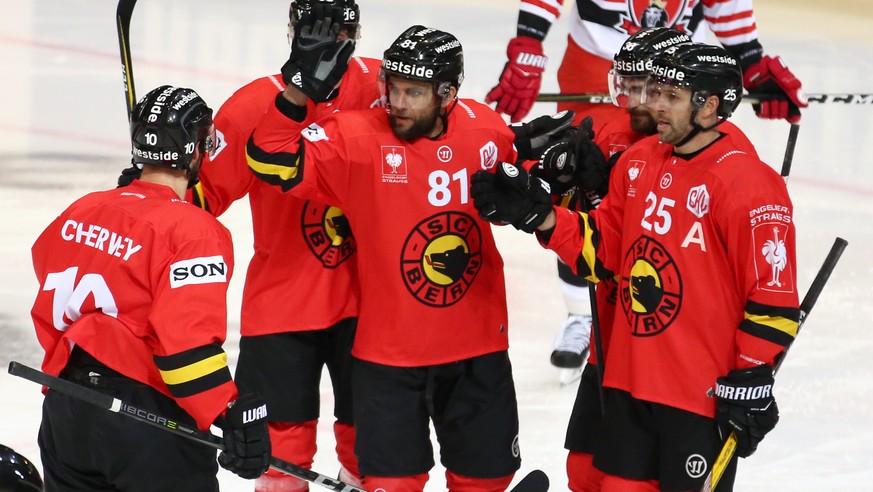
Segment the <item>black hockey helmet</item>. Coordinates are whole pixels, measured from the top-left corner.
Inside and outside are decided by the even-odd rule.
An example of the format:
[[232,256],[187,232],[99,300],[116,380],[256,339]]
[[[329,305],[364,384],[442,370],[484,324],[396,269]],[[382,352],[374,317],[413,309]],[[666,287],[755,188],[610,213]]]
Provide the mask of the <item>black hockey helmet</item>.
[[214,150],[215,140],[212,111],[198,94],[191,89],[164,85],[153,90],[140,100],[132,110],[130,126],[132,146],[133,163],[138,164],[149,164],[183,170],[187,170],[194,156],[195,149],[199,149],[201,153],[209,153]]
[[0,445],[0,492],[43,492],[43,482],[41,477],[35,466],[26,458],[12,449],[4,445]]
[[739,105],[743,90],[741,69],[736,58],[722,47],[700,43],[693,43],[671,47],[655,55],[652,59],[650,81],[674,86],[687,87],[692,90],[692,102],[695,112],[701,108],[709,96],[714,95],[719,98],[718,116],[722,119],[728,118]]
[[450,33],[419,25],[415,25],[403,32],[384,53],[382,63],[382,75],[432,83],[437,90],[437,94],[443,98],[447,95],[449,86],[459,88],[464,78],[464,60],[462,47],[458,39]]
[[356,0],[295,0],[290,4],[289,13],[289,39],[293,38],[294,29],[300,19],[302,13],[311,11],[315,3],[319,3],[331,5],[342,6],[343,10],[343,23],[342,28],[347,34],[350,39],[357,40],[360,36],[360,10]]
[[626,107],[630,96],[636,91],[641,90],[643,84],[649,73],[652,57],[661,51],[672,46],[691,43],[691,39],[689,35],[676,29],[667,27],[656,27],[642,29],[627,39],[614,57],[613,67],[608,74],[608,84],[613,103],[621,107]]

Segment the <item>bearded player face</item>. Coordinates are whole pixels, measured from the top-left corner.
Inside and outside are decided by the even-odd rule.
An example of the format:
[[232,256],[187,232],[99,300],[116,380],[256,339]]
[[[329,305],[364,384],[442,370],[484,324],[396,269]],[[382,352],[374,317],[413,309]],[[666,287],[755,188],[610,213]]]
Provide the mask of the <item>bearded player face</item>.
[[421,137],[434,137],[442,133],[443,121],[439,116],[441,109],[441,99],[437,97],[430,83],[403,79],[396,77],[391,77],[387,83],[388,100],[390,105],[389,118],[392,129],[399,138],[409,141]]
[[641,103],[641,95],[646,81],[646,77],[628,78],[625,82],[628,94],[626,110],[630,117],[630,124],[633,131],[646,135],[654,135],[657,131],[657,124],[654,110],[649,106]]

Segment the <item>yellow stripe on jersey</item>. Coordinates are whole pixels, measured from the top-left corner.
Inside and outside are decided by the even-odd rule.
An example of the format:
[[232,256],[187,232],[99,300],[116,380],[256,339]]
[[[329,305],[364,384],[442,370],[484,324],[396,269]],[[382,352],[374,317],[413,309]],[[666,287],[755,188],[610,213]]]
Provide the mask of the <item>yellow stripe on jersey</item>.
[[758,315],[746,312],[744,313],[745,319],[758,325],[765,326],[784,333],[788,335],[792,338],[796,336],[798,329],[798,321],[778,316]]
[[299,166],[299,156],[292,166],[288,166],[275,164],[271,164],[259,161],[254,158],[247,152],[246,155],[246,159],[249,167],[257,174],[277,177],[284,181],[289,181],[294,179],[297,177]]
[[579,212],[580,218],[580,224],[583,228],[583,242],[581,255],[588,267],[590,274],[585,277],[594,282],[599,282],[600,280],[596,273],[597,258],[596,257],[596,248],[594,244],[593,237],[595,232],[591,220],[590,215],[584,212]]
[[209,211],[206,201],[203,189],[202,182],[198,181],[192,189],[192,199],[195,205],[205,210]]
[[223,352],[213,356],[174,370],[160,370],[161,377],[168,386],[184,384],[228,367],[227,366],[227,354]]

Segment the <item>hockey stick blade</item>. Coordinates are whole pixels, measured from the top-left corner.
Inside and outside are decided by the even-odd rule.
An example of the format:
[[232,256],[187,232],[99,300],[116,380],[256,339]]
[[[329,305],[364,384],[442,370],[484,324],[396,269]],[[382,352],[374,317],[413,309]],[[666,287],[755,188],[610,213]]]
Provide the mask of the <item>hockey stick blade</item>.
[[[117,398],[112,397],[76,383],[47,374],[15,361],[11,361],[8,368],[9,374],[26,379],[59,392],[95,405],[109,411],[117,413],[219,450],[225,449],[222,438],[211,433],[187,427],[156,413],[129,404]],[[319,485],[332,490],[344,492],[366,492],[343,482],[320,474],[316,472],[271,456],[270,467],[305,481]]]
[[515,486],[508,492],[546,492],[549,488],[549,480],[547,475],[541,470],[537,469],[530,472]]
[[[805,296],[800,304],[799,320],[795,340],[806,320],[845,249],[848,243],[845,239],[837,237]],[[734,455],[736,449],[737,437],[735,433],[731,432],[704,481],[701,491],[706,492],[714,491],[723,474]],[[781,358],[777,361],[773,371],[774,377],[779,370],[793,343],[783,351]]]
[[[536,97],[536,102],[567,102],[580,103],[603,104],[601,103],[612,104],[611,96],[607,93],[541,93]],[[822,104],[829,103],[852,105],[873,105],[873,94],[849,93],[819,93],[819,94],[807,94],[809,104]],[[758,103],[761,99],[745,95],[741,98],[743,103]]]

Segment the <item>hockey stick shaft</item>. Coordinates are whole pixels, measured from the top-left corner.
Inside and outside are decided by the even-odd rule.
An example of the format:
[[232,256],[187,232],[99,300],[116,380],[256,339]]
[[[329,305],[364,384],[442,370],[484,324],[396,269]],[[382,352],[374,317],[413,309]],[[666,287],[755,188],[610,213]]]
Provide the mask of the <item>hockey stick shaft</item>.
[[[134,406],[124,401],[67,380],[52,376],[15,361],[9,363],[8,373],[35,382],[56,391],[92,404],[107,410],[153,426],[219,450],[225,449],[222,438],[211,433],[189,428],[152,411]],[[328,489],[345,492],[365,492],[363,490],[278,458],[270,457],[270,467],[287,474],[308,482],[320,485]]]
[[[795,339],[816,302],[848,243],[845,239],[837,237],[805,296],[800,304],[799,320]],[[701,492],[713,492],[734,455],[737,443],[737,435],[732,431],[724,444],[710,471],[705,480]],[[776,364],[773,371],[774,377],[779,370],[789,350],[793,343],[786,347]]]
[[130,120],[131,114],[136,101],[136,93],[134,83],[133,71],[130,47],[130,40],[129,31],[133,10],[137,0],[119,0],[117,7],[116,22],[120,54],[122,65],[122,71],[124,86],[128,119]]
[[799,130],[799,123],[791,123],[790,129],[783,161],[781,172],[781,176],[787,180],[791,167]]
[[603,351],[602,334],[601,327],[599,321],[598,310],[596,296],[596,286],[592,283],[588,281],[589,300],[592,317],[592,336],[597,364],[595,366],[598,383],[598,394],[600,401],[601,415],[605,415],[605,402],[603,386],[605,366],[605,355]]
[[[835,104],[858,105],[873,105],[873,94],[855,93],[819,93],[819,94],[807,94],[809,104]],[[612,104],[612,99],[609,93],[542,93],[537,96],[536,102],[571,102],[573,103]],[[747,95],[743,95],[742,102],[754,104],[760,102],[760,99]]]

